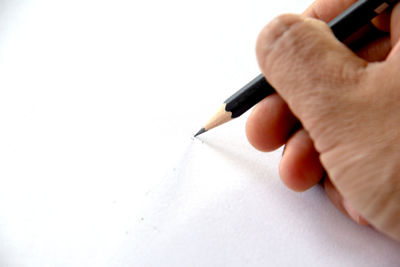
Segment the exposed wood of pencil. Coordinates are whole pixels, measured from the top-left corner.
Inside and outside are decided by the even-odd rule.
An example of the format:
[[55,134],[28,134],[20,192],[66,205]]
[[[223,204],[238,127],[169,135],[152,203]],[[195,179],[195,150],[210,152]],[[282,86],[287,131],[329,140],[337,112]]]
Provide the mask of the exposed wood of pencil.
[[231,120],[232,118],[232,112],[226,111],[226,104],[223,104],[220,108],[214,115],[195,136],[197,136],[209,130],[218,126]]
[[[199,135],[234,118],[238,117],[264,98],[271,94],[275,91],[262,74],[260,74],[241,89],[226,100],[225,103],[217,113],[195,136]],[[400,1],[400,0],[359,0],[327,24],[330,25],[329,26],[338,40],[343,41],[347,39],[352,34],[368,23],[371,19],[377,16],[377,15]],[[225,111],[227,106],[229,112]]]

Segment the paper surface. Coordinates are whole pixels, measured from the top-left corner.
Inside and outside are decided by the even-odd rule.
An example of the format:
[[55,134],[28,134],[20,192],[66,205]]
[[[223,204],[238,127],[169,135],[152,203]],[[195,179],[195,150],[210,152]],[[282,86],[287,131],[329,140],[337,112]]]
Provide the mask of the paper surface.
[[224,137],[211,136],[192,141],[176,166],[166,177],[165,181],[157,188],[148,192],[148,198],[153,200],[148,212],[144,212],[137,224],[138,234],[135,244],[135,254],[130,257],[144,266],[382,266],[398,266],[400,259],[398,253],[400,246],[368,227],[361,227],[351,221],[333,207],[320,186],[301,194],[289,191],[279,180],[277,169],[281,151],[270,154],[255,153],[248,145],[237,140],[242,140],[245,136],[226,137],[229,131],[221,133]]
[[0,266],[13,267],[86,266],[400,266],[400,245],[369,228],[358,226],[336,210],[319,187],[300,194],[289,191],[279,180],[277,168],[281,152],[259,153],[247,143],[244,132],[245,116],[194,139],[191,137],[227,97],[259,73],[254,50],[257,35],[261,28],[276,15],[286,12],[301,12],[311,1],[286,0],[277,2],[265,1],[140,1],[40,0],[10,1],[0,2]]

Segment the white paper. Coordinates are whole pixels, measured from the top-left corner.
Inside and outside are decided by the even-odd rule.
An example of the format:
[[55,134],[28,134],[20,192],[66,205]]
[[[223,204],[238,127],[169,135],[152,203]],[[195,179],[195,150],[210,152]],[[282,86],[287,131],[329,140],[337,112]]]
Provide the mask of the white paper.
[[277,168],[281,152],[267,153],[256,152],[247,142],[244,133],[245,116],[209,132],[196,139],[191,137],[227,97],[259,73],[254,51],[255,42],[260,29],[276,15],[286,12],[301,12],[312,1],[179,1],[145,1],[37,0],[15,1],[0,2],[0,266],[14,267],[81,266],[387,266],[398,266],[400,262],[400,245],[369,228],[358,226],[336,210],[319,187],[300,194],[289,191],[279,180]]

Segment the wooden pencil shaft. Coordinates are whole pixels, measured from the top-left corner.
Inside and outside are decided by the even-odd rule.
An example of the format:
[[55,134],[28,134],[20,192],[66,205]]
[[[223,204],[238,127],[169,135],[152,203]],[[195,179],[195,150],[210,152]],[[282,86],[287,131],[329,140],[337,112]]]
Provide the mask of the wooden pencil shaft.
[[222,124],[227,122],[232,119],[232,115],[231,112],[227,112],[226,110],[226,106],[224,103],[220,108],[210,120],[204,125],[203,129],[205,130],[204,132],[216,127]]
[[[380,13],[397,3],[400,0],[359,0],[327,24],[331,29],[338,40],[343,41],[366,24]],[[232,113],[232,118],[237,118],[264,98],[275,92],[274,88],[271,86],[262,74],[260,74],[245,86],[230,97],[225,102],[227,111]]]

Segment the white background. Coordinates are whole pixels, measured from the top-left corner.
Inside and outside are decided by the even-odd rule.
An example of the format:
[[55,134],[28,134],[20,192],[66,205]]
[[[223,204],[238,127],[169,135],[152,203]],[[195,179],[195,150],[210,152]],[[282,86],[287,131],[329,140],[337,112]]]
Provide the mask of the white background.
[[154,1],[28,0],[1,0],[0,5],[0,266],[12,267],[39,266],[310,266],[399,266],[400,260],[399,245],[368,228],[360,228],[336,211],[318,187],[301,195],[289,191],[278,181],[277,166],[280,152],[265,154],[254,151],[247,143],[244,133],[245,117],[207,133],[198,140],[190,138],[227,97],[259,73],[254,52],[255,41],[261,28],[276,15],[287,12],[302,12],[312,1],[285,0],[281,1],[254,0]]

